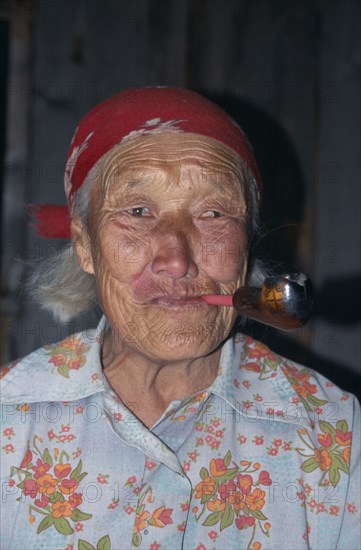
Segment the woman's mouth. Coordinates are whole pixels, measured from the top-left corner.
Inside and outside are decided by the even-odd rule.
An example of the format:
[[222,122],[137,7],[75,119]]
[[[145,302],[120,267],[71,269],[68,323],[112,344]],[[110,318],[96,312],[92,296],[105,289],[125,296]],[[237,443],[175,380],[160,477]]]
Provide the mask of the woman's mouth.
[[150,300],[151,304],[170,309],[186,309],[206,307],[207,303],[203,300],[202,296],[173,296],[165,295],[163,296],[157,297]]

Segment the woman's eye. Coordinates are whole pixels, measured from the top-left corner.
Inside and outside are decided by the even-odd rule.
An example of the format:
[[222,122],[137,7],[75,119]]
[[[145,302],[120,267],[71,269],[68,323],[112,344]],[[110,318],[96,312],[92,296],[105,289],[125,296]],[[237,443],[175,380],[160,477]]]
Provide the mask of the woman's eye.
[[218,218],[222,216],[223,215],[219,212],[214,210],[207,210],[203,215],[203,217],[208,218]]
[[127,210],[126,211],[128,214],[134,217],[144,217],[148,215],[149,213],[149,209],[146,207],[135,207]]

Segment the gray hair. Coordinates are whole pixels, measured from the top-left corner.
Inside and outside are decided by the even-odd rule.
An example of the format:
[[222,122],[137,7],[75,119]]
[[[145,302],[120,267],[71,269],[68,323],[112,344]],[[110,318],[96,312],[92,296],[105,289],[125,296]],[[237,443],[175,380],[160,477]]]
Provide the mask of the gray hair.
[[[96,308],[98,304],[96,284],[94,276],[83,271],[77,260],[72,243],[68,243],[62,249],[51,256],[41,261],[33,270],[27,284],[28,293],[40,304],[42,308],[50,312],[56,320],[65,323],[86,312]],[[248,219],[247,227],[249,244],[253,241],[258,232],[259,207],[255,179],[242,161],[242,172],[247,203]],[[88,230],[88,205],[92,187],[99,179],[100,172],[97,165],[90,172],[75,196],[75,208],[84,228]],[[261,286],[265,276],[265,270],[261,262],[254,260],[249,267],[247,281],[251,286]]]

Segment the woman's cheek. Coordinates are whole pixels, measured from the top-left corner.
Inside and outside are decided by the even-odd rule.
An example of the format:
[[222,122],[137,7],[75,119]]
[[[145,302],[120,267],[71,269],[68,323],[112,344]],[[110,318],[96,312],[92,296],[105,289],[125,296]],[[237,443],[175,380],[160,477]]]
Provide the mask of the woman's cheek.
[[115,235],[111,234],[104,238],[99,248],[98,262],[102,269],[105,269],[120,280],[125,281],[141,268],[145,255],[145,246],[144,239],[136,236],[129,237],[120,235],[118,231]]
[[226,282],[236,278],[243,272],[247,253],[247,241],[245,231],[237,225],[236,227],[230,225],[223,228],[217,232],[215,230],[203,238],[202,245],[202,262],[209,275],[220,282]]

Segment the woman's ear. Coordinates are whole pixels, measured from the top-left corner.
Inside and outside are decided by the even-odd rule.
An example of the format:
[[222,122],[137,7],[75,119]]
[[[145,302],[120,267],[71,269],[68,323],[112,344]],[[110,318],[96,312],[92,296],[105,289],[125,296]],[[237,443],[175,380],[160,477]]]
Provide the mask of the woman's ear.
[[77,215],[74,212],[71,221],[71,239],[75,255],[80,266],[84,271],[90,274],[94,274],[94,267],[91,247],[91,243],[89,235],[87,231]]

